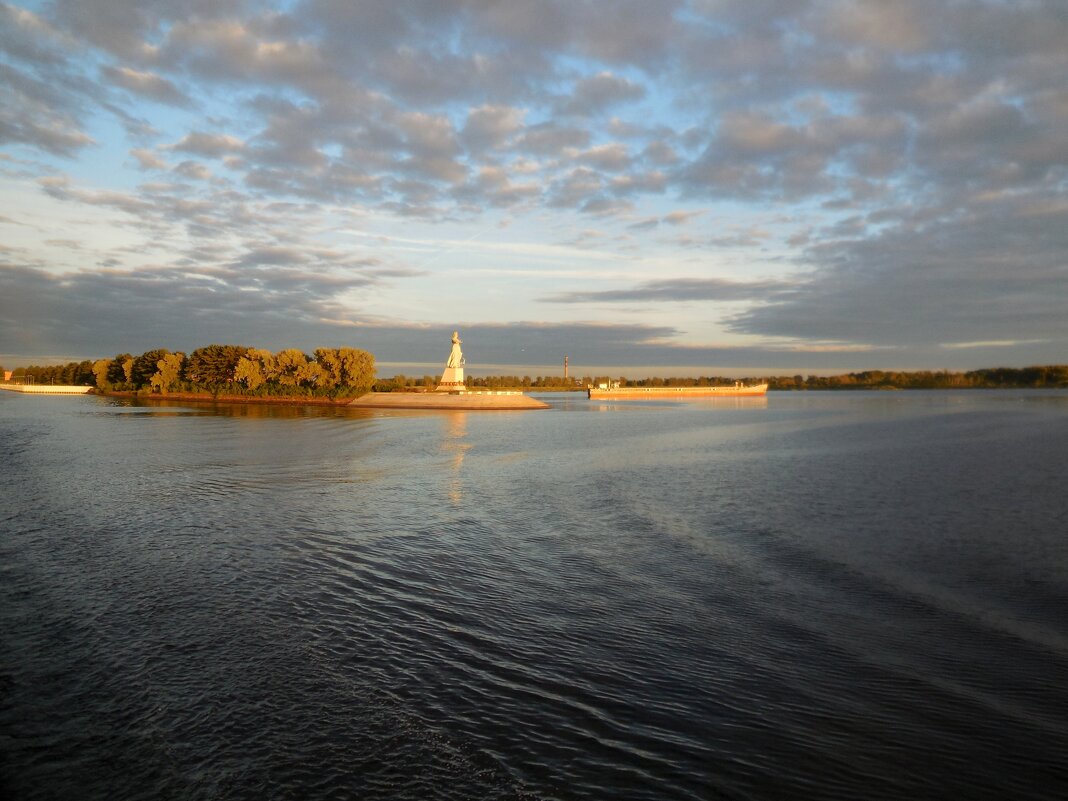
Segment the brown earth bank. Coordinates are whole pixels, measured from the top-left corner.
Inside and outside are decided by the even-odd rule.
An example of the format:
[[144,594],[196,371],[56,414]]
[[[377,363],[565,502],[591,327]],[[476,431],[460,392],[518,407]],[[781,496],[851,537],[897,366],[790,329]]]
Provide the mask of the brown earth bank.
[[108,391],[94,390],[94,394],[103,396],[141,400],[173,400],[204,403],[234,403],[286,405],[323,406],[339,407],[348,406],[355,397],[330,398],[301,396],[253,397],[249,396],[221,394],[214,396],[209,393],[178,392],[174,393],[147,393],[131,391]]

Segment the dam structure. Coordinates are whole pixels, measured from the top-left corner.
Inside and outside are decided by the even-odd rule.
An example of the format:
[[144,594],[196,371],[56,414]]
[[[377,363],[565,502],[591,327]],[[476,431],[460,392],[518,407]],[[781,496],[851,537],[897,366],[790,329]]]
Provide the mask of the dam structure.
[[0,390],[39,395],[83,395],[89,393],[92,387],[88,386],[40,384],[42,385],[25,384],[0,383]]

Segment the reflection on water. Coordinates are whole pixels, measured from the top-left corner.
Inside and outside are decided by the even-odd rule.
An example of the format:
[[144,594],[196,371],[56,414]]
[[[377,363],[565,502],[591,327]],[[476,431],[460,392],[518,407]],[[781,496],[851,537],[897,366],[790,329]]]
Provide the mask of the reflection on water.
[[448,496],[454,506],[458,506],[463,498],[463,484],[461,471],[466,453],[471,447],[470,443],[464,441],[467,435],[467,412],[449,411],[442,417],[444,432],[442,439],[442,450],[450,456],[450,475]]
[[146,398],[107,398],[107,406],[145,413],[161,414],[166,410],[171,410],[184,414],[217,415],[240,418],[284,419],[330,417],[367,417],[367,410],[340,405],[311,405],[296,403],[245,403],[156,399]]
[[767,396],[717,397],[700,398],[667,396],[662,398],[636,399],[590,399],[586,401],[589,410],[602,411],[616,411],[634,409],[663,407],[670,408],[704,409],[709,411],[735,409],[767,409],[768,401]]

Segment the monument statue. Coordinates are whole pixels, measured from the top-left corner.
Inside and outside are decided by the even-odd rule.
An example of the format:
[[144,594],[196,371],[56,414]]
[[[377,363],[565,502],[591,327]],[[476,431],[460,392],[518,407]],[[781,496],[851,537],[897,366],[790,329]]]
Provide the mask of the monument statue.
[[454,331],[451,338],[452,346],[442,376],[436,388],[436,392],[464,393],[466,389],[464,378],[464,366],[465,362],[461,348],[462,341],[459,336],[457,331]]
[[451,338],[452,346],[448,359],[446,363],[446,367],[451,368],[463,367],[464,363],[461,347],[462,341],[459,337],[457,331],[454,331]]

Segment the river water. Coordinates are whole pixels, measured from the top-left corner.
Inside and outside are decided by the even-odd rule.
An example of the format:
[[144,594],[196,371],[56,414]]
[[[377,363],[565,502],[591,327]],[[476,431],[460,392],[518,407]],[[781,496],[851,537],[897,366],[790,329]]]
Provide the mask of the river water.
[[136,405],[89,397],[0,397],[0,796],[18,799],[1062,799],[1068,785],[1068,392],[771,393],[766,399],[606,403],[548,394],[549,411],[418,414],[253,406]]

